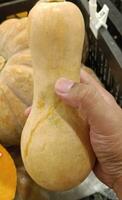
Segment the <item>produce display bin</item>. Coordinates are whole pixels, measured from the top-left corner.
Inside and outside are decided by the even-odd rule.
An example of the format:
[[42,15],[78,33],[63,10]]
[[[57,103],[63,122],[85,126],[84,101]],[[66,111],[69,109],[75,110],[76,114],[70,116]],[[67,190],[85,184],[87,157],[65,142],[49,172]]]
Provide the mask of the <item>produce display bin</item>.
[[83,14],[85,19],[86,27],[87,32],[89,37],[89,55],[86,64],[94,70],[108,91],[113,95],[121,107],[122,105],[122,15],[110,0],[98,0],[98,6],[100,9],[103,4],[107,4],[110,9],[108,21],[108,30],[103,27],[100,28],[98,35],[98,39],[95,38],[89,27],[89,15],[88,0],[87,1],[81,0],[76,0],[78,1],[73,0],[72,2],[73,2],[79,7]]
[[[88,34],[89,44],[89,50],[88,57],[86,63],[87,66],[93,69],[106,88],[115,98],[117,102],[121,107],[122,105],[122,0],[98,0],[98,9],[99,9],[104,5],[102,4],[107,4],[110,9],[109,16],[107,24],[108,24],[108,29],[101,27],[98,34],[98,39],[95,38],[92,32],[89,27],[89,15],[88,0],[70,0],[74,3],[79,7],[84,16],[85,20],[86,30]],[[33,6],[37,1],[38,0],[0,0],[0,22],[1,22],[6,19],[7,16],[15,14],[19,12],[27,11],[28,12]],[[92,195],[91,199],[97,199],[97,195],[96,196]],[[99,197],[98,199],[104,199],[104,197]]]
[[111,3],[115,3],[114,4],[118,10],[122,13],[122,0],[110,0],[113,2]]

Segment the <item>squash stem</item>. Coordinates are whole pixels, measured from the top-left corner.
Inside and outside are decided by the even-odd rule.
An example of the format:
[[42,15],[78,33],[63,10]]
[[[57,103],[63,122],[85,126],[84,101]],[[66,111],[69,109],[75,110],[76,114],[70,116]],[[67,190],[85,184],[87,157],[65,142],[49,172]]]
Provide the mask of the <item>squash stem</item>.
[[46,0],[46,2],[51,2],[49,3],[54,2],[64,2],[66,0]]

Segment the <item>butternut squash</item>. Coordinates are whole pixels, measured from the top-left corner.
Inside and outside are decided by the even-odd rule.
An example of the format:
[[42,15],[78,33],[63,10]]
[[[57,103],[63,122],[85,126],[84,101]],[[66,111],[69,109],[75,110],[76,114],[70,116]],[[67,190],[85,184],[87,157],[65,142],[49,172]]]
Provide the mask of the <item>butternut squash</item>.
[[77,110],[74,109],[64,104],[56,95],[54,91],[54,87],[56,80],[60,77],[65,77],[78,82],[80,73],[81,59],[84,37],[84,21],[80,10],[71,2],[48,2],[38,2],[31,11],[29,15],[29,37],[33,68],[34,68],[34,98],[31,112],[23,130],[21,140],[21,149],[22,157],[26,170],[36,183],[49,190],[56,191],[63,191],[74,187],[84,180],[90,172],[94,164],[95,158],[90,144],[89,135],[89,128],[86,122],[79,118]]
[[14,199],[16,190],[17,179],[16,168],[13,160],[7,150],[1,145],[0,146],[0,199],[3,200],[10,200]]

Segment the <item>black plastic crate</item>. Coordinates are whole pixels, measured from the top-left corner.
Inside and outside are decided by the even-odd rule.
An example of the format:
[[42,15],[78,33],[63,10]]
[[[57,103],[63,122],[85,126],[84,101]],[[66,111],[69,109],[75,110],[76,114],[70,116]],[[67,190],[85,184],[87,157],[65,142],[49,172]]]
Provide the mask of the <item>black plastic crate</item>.
[[114,4],[118,10],[122,13],[122,0],[110,0],[113,2],[111,3],[115,3]]
[[[85,19],[86,27],[87,32],[89,37],[89,55],[86,64],[94,70],[108,91],[113,95],[121,107],[122,105],[122,17],[118,18],[118,16],[121,16],[120,12],[112,5],[110,0],[98,0],[98,7],[101,8],[105,2],[108,6],[109,6],[110,10],[108,22],[108,30],[102,27],[99,31],[98,35],[98,39],[96,39],[89,28],[89,15],[88,0],[72,0],[72,2],[76,4],[79,7],[83,14]],[[116,36],[118,40],[116,41],[114,37],[115,36],[115,32],[116,32]],[[114,17],[116,16],[117,18]]]
[[[108,29],[113,38],[116,42],[117,44],[121,49],[122,51],[122,13],[119,12],[120,8],[121,9],[122,4],[122,0],[121,1],[119,0],[97,0],[98,2],[98,6],[100,10],[101,6],[103,6],[103,4],[107,4],[107,6],[108,6],[110,10],[109,12],[108,25],[109,23]],[[118,4],[118,8],[117,7]],[[119,10],[117,9],[119,8]]]

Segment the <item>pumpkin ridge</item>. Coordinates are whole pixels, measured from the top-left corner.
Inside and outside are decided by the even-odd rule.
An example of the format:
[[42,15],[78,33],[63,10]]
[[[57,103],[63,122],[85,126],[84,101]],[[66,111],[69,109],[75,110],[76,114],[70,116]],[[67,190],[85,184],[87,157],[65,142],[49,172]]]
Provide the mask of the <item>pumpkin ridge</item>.
[[[28,57],[28,59],[23,61],[22,60],[20,64],[23,65],[25,65],[25,67],[32,68],[31,55],[29,49],[30,48],[25,48],[21,50],[16,53],[10,57],[6,64],[6,66],[13,64],[13,61],[15,65],[16,63],[16,58],[18,63],[18,58],[21,54],[22,59],[23,57],[24,59],[24,55],[28,55],[27,59]],[[29,59],[29,63],[28,61]]]
[[[14,121],[16,121],[19,127],[22,129],[21,123],[19,121],[14,111],[13,110],[11,105],[9,101],[2,88],[1,89],[6,100],[9,108],[12,113],[13,113],[13,117]],[[15,129],[18,134],[18,131],[16,127],[16,126],[15,124]],[[10,90],[8,86],[7,86],[9,90]]]
[[13,87],[9,86],[9,85],[6,81],[6,85],[13,94],[26,106],[31,106],[25,102],[23,98],[18,95],[12,88]]
[[0,71],[1,73],[4,68],[7,62],[5,58],[1,55],[0,56]]

